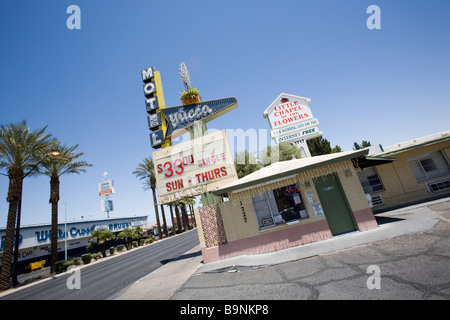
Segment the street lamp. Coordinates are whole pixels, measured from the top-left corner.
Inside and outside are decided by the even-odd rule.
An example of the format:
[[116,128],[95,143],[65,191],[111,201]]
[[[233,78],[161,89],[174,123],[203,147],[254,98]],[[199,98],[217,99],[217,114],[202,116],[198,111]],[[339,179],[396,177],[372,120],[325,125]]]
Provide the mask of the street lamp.
[[[17,277],[18,269],[18,253],[19,249],[20,231],[21,209],[21,200],[20,198],[18,202],[17,213],[16,230],[14,248],[13,273],[12,271],[12,285],[15,286],[19,284]],[[51,155],[55,157],[60,155],[60,152],[57,150],[52,150],[44,156],[33,168],[22,177],[22,181],[33,171],[45,160],[46,160],[49,155]]]

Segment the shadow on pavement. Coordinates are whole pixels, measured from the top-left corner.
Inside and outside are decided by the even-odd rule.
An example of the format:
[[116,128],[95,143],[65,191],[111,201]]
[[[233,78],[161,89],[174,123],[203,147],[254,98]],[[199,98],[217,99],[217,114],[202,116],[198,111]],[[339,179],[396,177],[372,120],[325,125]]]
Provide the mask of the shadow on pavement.
[[377,220],[378,225],[382,225],[384,224],[396,222],[406,220],[404,219],[391,217],[379,216],[375,216],[376,222]]
[[198,252],[194,252],[182,255],[178,257],[172,259],[168,259],[162,260],[160,261],[162,265],[164,265],[170,262],[177,261],[185,259],[193,258],[201,255],[201,251],[196,251]]

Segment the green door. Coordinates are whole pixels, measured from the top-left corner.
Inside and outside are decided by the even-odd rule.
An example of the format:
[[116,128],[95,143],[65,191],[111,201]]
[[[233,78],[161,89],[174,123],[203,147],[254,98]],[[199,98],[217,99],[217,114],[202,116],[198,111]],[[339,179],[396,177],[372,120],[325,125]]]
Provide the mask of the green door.
[[356,223],[353,215],[342,187],[340,183],[339,179],[335,173],[331,174],[314,179],[314,184],[330,229],[333,235],[334,235],[357,230]]

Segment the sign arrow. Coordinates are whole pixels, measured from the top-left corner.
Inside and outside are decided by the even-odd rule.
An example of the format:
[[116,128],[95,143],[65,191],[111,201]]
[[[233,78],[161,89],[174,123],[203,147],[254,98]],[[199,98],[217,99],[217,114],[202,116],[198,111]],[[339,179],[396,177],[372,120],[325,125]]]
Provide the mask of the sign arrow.
[[225,98],[201,102],[189,105],[170,107],[171,108],[159,109],[167,120],[168,126],[165,138],[172,137],[170,138],[175,138],[187,132],[188,128],[194,125],[194,123],[201,120],[206,123],[236,108],[237,106],[237,100],[234,96],[233,97]]

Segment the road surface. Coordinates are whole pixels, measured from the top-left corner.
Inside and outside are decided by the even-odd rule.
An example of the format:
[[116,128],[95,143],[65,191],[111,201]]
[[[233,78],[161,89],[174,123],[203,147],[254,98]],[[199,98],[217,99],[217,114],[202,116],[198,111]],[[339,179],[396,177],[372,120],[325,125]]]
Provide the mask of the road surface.
[[176,258],[199,244],[197,229],[192,231],[148,245],[142,248],[138,248],[131,251],[79,269],[80,275],[80,289],[69,289],[67,285],[67,279],[76,273],[69,273],[59,277],[53,278],[4,296],[0,299],[5,300],[15,299],[26,300],[38,300],[42,299],[49,300],[62,300],[66,299],[79,300],[103,300],[110,299],[126,287],[160,267],[171,260]]

